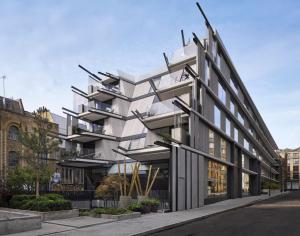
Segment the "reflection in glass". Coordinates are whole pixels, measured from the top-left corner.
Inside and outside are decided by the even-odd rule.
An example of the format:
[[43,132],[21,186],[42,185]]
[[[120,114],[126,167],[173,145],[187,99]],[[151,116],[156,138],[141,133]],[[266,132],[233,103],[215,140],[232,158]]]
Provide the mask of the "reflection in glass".
[[223,195],[227,193],[227,167],[224,165],[212,161],[208,161],[208,196],[212,196]]
[[249,193],[249,174],[243,173],[242,174],[242,192],[244,195],[248,195]]

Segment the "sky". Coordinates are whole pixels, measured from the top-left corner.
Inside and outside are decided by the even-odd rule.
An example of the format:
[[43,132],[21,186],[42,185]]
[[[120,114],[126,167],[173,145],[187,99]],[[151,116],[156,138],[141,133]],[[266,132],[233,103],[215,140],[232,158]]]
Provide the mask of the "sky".
[[[61,107],[72,108],[73,95],[70,88],[72,85],[87,90],[87,74],[77,67],[79,63],[95,73],[99,71],[115,73],[119,69],[135,75],[144,74],[163,65],[163,52],[170,56],[173,51],[181,46],[180,29],[184,30],[186,39],[192,39],[191,33],[195,32],[200,38],[204,33],[203,19],[193,0],[172,0],[168,1],[156,0],[91,0],[87,1],[71,0],[0,0],[0,76],[6,75],[5,87],[7,97],[22,98],[26,110],[32,111],[43,105],[55,113],[62,114]],[[288,147],[293,148],[300,146],[300,59],[300,1],[282,0],[234,0],[221,1],[213,0],[202,0],[200,2],[212,26],[217,29],[243,81],[275,140],[280,148]],[[0,95],[4,94],[0,85]]]

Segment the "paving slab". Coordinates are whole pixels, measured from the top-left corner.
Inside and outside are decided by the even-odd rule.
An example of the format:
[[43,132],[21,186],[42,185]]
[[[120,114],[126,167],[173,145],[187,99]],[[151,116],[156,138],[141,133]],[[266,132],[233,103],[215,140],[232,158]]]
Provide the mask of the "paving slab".
[[65,219],[57,220],[46,221],[46,223],[58,225],[67,226],[77,228],[82,228],[86,227],[91,226],[108,223],[115,221],[114,219],[94,218],[96,217],[81,216],[83,217],[77,217]]
[[[231,210],[245,206],[250,205],[269,198],[269,195],[261,195],[259,196],[253,196],[235,199],[231,199],[205,206],[200,208],[183,211],[174,212],[168,213],[159,213],[146,215],[139,218],[114,222],[101,225],[92,226],[87,228],[80,229],[54,234],[57,235],[71,236],[87,235],[91,236],[106,235],[122,236],[135,235],[150,235],[153,233],[168,229],[198,220],[204,218],[208,217],[212,215]],[[275,193],[272,197],[280,195],[280,193]]]
[[60,225],[55,225],[46,223],[42,223],[42,228],[37,230],[29,231],[24,232],[15,234],[9,234],[9,236],[33,236],[46,235],[55,233],[59,233],[67,231],[74,229],[73,227],[62,226]]
[[[74,220],[70,219],[62,225],[57,225],[62,223],[63,220],[59,220],[57,223],[48,223],[47,227],[51,226],[56,227],[60,226],[63,227],[69,227],[65,230],[57,231],[58,232],[53,231],[50,235],[71,236],[80,236],[84,235],[93,236],[105,236],[110,235],[114,236],[143,235],[149,235],[189,223],[217,214],[242,207],[251,205],[270,198],[268,195],[261,195],[259,196],[253,196],[235,199],[231,199],[205,206],[200,208],[183,211],[164,213],[156,213],[145,215],[139,218],[111,222],[97,223],[101,220],[97,218],[90,219],[90,217],[79,217]],[[39,234],[34,231],[34,234],[23,234],[26,235],[47,235],[47,232]],[[281,192],[272,194],[272,197],[280,196]],[[96,221],[98,221],[95,225],[91,224]]]

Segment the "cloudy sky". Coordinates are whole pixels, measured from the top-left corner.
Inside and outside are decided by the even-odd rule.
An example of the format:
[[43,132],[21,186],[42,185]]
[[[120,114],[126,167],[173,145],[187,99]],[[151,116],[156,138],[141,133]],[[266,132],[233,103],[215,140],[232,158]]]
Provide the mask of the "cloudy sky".
[[[0,75],[6,75],[6,96],[16,98],[22,98],[26,109],[31,111],[42,105],[46,105],[51,111],[61,114],[61,106],[72,108],[72,100],[71,85],[81,88],[87,87],[87,75],[76,66],[82,64],[94,72],[107,71],[114,73],[118,68],[133,74],[142,74],[163,64],[162,52],[169,54],[181,45],[180,30],[184,29],[187,38],[191,38],[191,32],[195,32],[200,36],[203,32],[203,20],[195,5],[195,0],[172,0],[168,1],[154,0],[92,0],[86,1],[68,0],[34,1],[0,0]],[[219,32],[239,73],[280,148],[300,146],[300,46],[300,1],[258,0],[248,1],[244,0],[228,1],[206,0],[200,2],[211,22]],[[4,92],[1,85],[0,94]]]

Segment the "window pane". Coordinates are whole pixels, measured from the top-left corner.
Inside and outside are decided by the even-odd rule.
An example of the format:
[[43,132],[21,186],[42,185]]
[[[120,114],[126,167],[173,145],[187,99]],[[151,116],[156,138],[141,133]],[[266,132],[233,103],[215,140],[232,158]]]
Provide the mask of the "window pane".
[[214,132],[210,130],[209,131],[209,154],[213,156],[215,156],[214,147]]
[[235,127],[234,129],[234,139],[237,143],[238,141],[238,131]]
[[221,159],[225,161],[227,161],[227,144],[225,140],[221,138]]
[[221,128],[221,114],[219,109],[215,106],[214,107],[214,124],[219,128]]
[[231,136],[231,125],[229,120],[227,118],[225,122],[226,124],[226,134],[229,136]]
[[222,195],[227,193],[227,168],[226,166],[212,161],[208,161],[208,196],[213,196]]
[[224,88],[219,82],[218,84],[218,96],[224,105],[225,103],[226,105],[226,93]]

